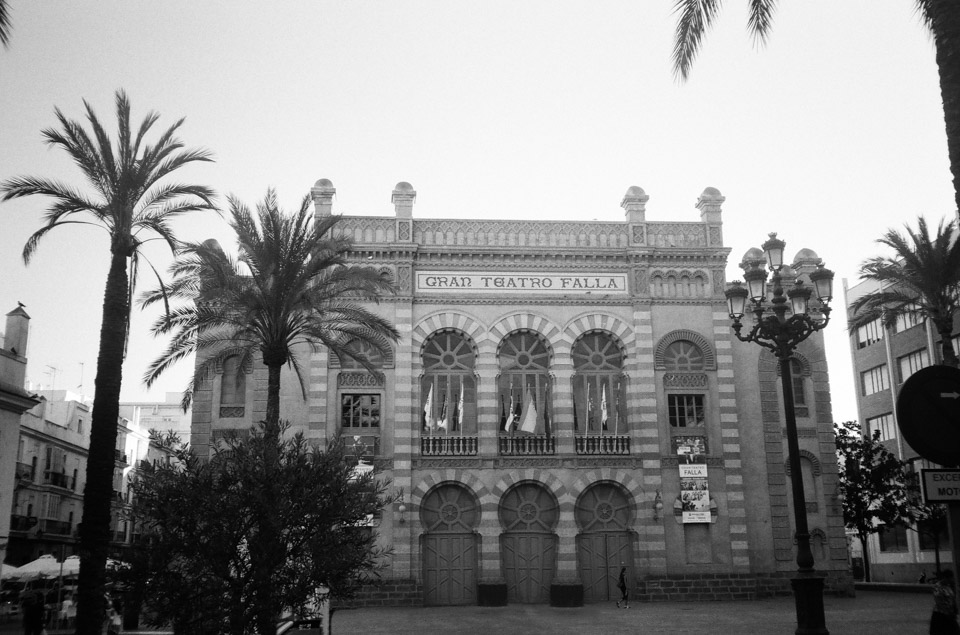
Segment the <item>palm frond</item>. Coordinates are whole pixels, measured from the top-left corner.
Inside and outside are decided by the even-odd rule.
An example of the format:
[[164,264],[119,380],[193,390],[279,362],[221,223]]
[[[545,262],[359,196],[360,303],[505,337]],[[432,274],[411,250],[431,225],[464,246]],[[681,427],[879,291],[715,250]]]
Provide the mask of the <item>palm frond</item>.
[[673,11],[678,16],[672,55],[674,74],[684,81],[688,78],[692,64],[698,54],[704,35],[718,14],[721,4],[720,0],[676,0]]
[[773,23],[773,17],[776,7],[776,0],[750,0],[749,6],[748,29],[753,37],[755,43],[759,45],[765,44]]

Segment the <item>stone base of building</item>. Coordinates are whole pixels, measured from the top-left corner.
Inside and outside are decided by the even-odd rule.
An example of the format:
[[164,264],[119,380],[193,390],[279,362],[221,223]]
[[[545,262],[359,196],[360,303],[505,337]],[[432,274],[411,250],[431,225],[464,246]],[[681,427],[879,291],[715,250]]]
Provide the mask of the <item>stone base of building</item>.
[[[701,601],[750,600],[780,596],[792,596],[791,579],[794,575],[792,571],[769,574],[695,574],[651,576],[639,581],[634,592],[638,601]],[[841,596],[851,596],[855,593],[852,578],[848,572],[832,571],[827,573],[824,590],[825,594]]]
[[[735,574],[727,573],[705,574],[663,575],[649,576],[639,581],[631,593],[631,599],[638,602],[751,600],[792,595],[791,581],[793,571],[767,574]],[[334,609],[388,606],[423,606],[423,587],[417,580],[398,580],[388,579],[376,584],[364,585],[352,599],[334,601]],[[555,584],[551,586],[550,605],[560,607],[583,606],[583,585]],[[478,583],[478,606],[507,606],[506,582],[491,581]],[[848,571],[831,571],[826,574],[824,593],[836,596],[851,597],[855,595],[854,580]]]
[[423,592],[422,585],[415,580],[405,580],[389,579],[381,582],[363,585],[353,598],[333,601],[333,607],[337,609],[394,606],[423,606]]

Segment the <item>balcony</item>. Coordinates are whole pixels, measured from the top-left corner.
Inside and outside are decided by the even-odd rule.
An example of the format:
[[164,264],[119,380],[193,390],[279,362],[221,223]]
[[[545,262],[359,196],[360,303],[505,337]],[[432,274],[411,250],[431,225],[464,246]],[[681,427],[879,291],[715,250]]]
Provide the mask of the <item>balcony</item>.
[[72,532],[71,523],[64,521],[49,519],[40,519],[40,530],[46,534],[60,535],[65,536],[70,536]]
[[15,478],[23,482],[33,482],[35,477],[35,469],[33,465],[26,463],[17,462],[16,467]]
[[478,438],[474,436],[426,436],[420,438],[420,448],[422,456],[475,456],[478,452]]
[[115,449],[115,460],[120,463],[127,464],[127,460],[126,453],[120,450]]
[[126,542],[126,532],[122,530],[116,530],[111,532],[111,541],[118,542],[122,543]]
[[556,442],[554,437],[545,435],[519,435],[515,436],[501,435],[498,440],[499,454],[503,456],[523,456],[552,455],[556,454]]
[[581,455],[630,455],[630,437],[625,435],[584,435],[575,437],[575,446],[576,454]]
[[44,471],[44,484],[51,485],[67,489],[71,489],[70,484],[70,478],[65,474],[61,472],[49,471]]
[[37,526],[39,518],[31,516],[15,515],[11,515],[11,520],[10,531],[16,531],[27,532]]

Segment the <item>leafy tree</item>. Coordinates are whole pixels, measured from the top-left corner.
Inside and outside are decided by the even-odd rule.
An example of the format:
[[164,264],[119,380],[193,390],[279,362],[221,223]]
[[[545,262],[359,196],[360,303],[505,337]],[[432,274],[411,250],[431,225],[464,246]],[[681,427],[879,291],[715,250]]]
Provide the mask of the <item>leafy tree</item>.
[[933,540],[935,556],[935,570],[938,575],[941,568],[940,550],[941,544],[940,538],[948,529],[948,517],[946,505],[940,504],[928,504],[923,500],[920,482],[920,473],[911,470],[907,475],[907,486],[910,503],[912,510],[911,514],[916,523],[913,528],[918,534],[927,536]]
[[[144,574],[148,583],[147,607],[158,623],[172,623],[175,633],[273,633],[280,615],[326,599],[319,585],[325,585],[333,597],[349,596],[361,579],[377,574],[386,552],[375,547],[376,535],[361,524],[390,502],[386,495],[388,484],[375,478],[376,470],[360,476],[338,440],[325,450],[311,448],[301,433],[287,439],[266,433],[267,425],[262,423],[245,435],[231,434],[207,462],[180,445],[172,465],[146,466],[133,485],[136,517],[148,533]],[[264,539],[260,518],[270,515],[282,540]],[[261,622],[263,605],[269,606],[274,621],[264,626]],[[261,571],[268,572],[268,586],[261,585]]]
[[23,250],[23,260],[28,264],[40,240],[52,229],[79,224],[93,225],[107,231],[110,243],[110,263],[104,298],[80,538],[81,569],[79,579],[77,626],[79,632],[97,632],[105,616],[104,598],[105,570],[110,538],[110,516],[122,370],[129,324],[130,298],[136,279],[141,246],[151,237],[164,240],[173,251],[179,245],[170,226],[171,220],[187,212],[214,209],[212,189],[199,185],[159,184],[161,180],[188,163],[212,160],[208,150],[186,149],[175,134],[185,120],[181,119],[164,131],[153,145],[144,140],[160,116],[151,111],[136,130],[131,127],[129,99],[121,89],[116,94],[117,136],[114,144],[89,104],[84,100],[89,133],[81,122],[69,119],[57,108],[55,112],[61,128],[42,131],[47,144],[64,149],[86,177],[90,193],[41,177],[15,177],[0,184],[3,200],[39,195],[52,199],[46,213],[46,224],[30,236]]
[[[340,216],[331,216],[314,219],[305,196],[298,212],[288,217],[279,208],[272,188],[257,206],[256,216],[236,198],[230,197],[230,224],[238,236],[238,258],[230,257],[215,240],[188,245],[171,268],[171,285],[144,295],[143,305],[173,299],[185,302],[156,321],[153,330],[156,335],[173,335],[167,350],[152,363],[145,376],[148,385],[174,363],[197,352],[194,376],[183,400],[186,406],[194,388],[210,378],[227,359],[236,356],[241,368],[249,368],[259,357],[268,370],[264,433],[269,437],[278,436],[281,368],[288,363],[296,372],[306,399],[306,382],[297,351],[305,346],[314,351],[323,346],[342,357],[354,358],[375,373],[370,361],[350,343],[358,341],[385,356],[399,333],[392,324],[363,305],[394,289],[388,276],[369,268],[348,264],[352,240],[333,233]],[[276,607],[269,599],[275,576],[270,567],[275,561],[264,557],[253,571],[257,590],[252,597],[259,609],[258,628],[262,633],[274,627],[277,618]],[[274,515],[264,511],[256,521],[258,540],[281,550],[282,536]]]
[[887,329],[893,328],[900,316],[912,316],[931,319],[940,338],[943,365],[958,367],[958,359],[951,342],[955,318],[960,312],[960,243],[957,239],[957,224],[940,222],[935,235],[931,237],[926,221],[920,216],[917,230],[913,231],[907,226],[905,235],[890,229],[877,242],[894,249],[894,256],[870,258],[861,264],[860,278],[879,282],[879,289],[856,299],[851,305],[852,315],[849,325],[851,332],[879,318]]
[[870,573],[867,543],[869,535],[878,532],[884,525],[907,524],[913,521],[912,509],[908,495],[905,465],[888,450],[880,440],[880,432],[876,429],[872,436],[863,436],[859,423],[852,421],[834,425],[839,466],[838,492],[841,499],[845,526],[857,533],[863,551],[865,579],[870,582]]
[[[960,215],[960,3],[955,0],[915,0],[917,11],[933,37],[936,53],[936,62],[939,74],[948,146],[948,153],[955,192],[955,204]],[[674,10],[678,16],[673,51],[674,72],[682,81],[688,78],[694,60],[700,48],[703,37],[718,15],[722,4],[722,0],[674,0]],[[748,29],[756,41],[764,44],[771,30],[777,0],[749,0]]]

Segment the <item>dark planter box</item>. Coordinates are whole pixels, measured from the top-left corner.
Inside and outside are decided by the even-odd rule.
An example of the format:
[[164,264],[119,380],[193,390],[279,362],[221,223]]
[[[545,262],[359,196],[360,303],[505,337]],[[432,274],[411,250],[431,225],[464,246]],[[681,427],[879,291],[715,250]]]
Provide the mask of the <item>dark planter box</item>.
[[583,585],[579,583],[553,583],[550,589],[550,605],[554,607],[583,607]]
[[478,583],[478,606],[507,606],[507,587],[506,583]]

